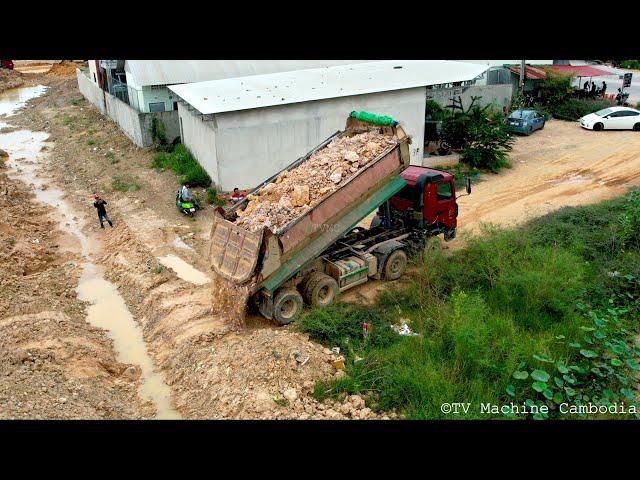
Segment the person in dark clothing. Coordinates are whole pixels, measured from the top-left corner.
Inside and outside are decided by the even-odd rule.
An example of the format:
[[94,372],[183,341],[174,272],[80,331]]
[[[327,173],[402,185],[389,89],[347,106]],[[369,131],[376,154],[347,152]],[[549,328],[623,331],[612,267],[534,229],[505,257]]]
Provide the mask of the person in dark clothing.
[[93,205],[97,210],[98,216],[100,223],[101,228],[104,228],[103,221],[106,220],[112,228],[113,224],[111,220],[108,216],[106,212],[105,205],[108,203],[98,195],[95,195],[94,198],[95,200]]
[[583,89],[583,90],[587,91],[589,86],[589,80],[585,81]]
[[603,81],[602,84],[602,90],[601,88],[602,97],[604,98],[606,93],[607,85],[605,81]]

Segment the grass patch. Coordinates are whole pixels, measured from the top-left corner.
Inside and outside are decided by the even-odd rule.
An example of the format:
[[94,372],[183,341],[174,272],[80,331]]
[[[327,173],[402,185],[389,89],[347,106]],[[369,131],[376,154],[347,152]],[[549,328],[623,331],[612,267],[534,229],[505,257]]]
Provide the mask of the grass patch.
[[[377,410],[396,409],[414,419],[458,418],[506,418],[503,414],[480,412],[480,403],[548,405],[553,418],[572,418],[558,414],[558,401],[581,402],[597,401],[601,404],[623,399],[630,403],[629,378],[637,368],[640,350],[631,343],[638,333],[637,319],[640,303],[640,192],[592,206],[563,209],[512,230],[489,228],[450,255],[439,249],[426,249],[416,259],[418,267],[407,279],[406,285],[383,292],[374,308],[342,304],[304,314],[296,327],[328,347],[340,346],[346,357],[346,376],[329,384],[319,383],[313,394],[318,398],[358,393],[366,395],[368,405]],[[471,402],[471,408],[454,416],[441,413],[442,403]],[[389,327],[403,318],[419,336],[399,336]],[[373,325],[367,337],[362,334],[363,321]],[[533,385],[532,375],[544,381]]]
[[95,145],[96,142],[92,139],[88,139],[86,143],[88,145],[86,146],[91,146]]
[[112,184],[112,188],[114,191],[125,192],[132,190],[136,191],[142,189],[138,182],[138,178],[130,175],[118,175],[113,177]]
[[81,101],[82,103],[82,98],[72,98],[69,102],[71,105],[76,106],[80,105]]
[[159,152],[155,154],[152,163],[152,167],[158,169],[170,169],[179,176],[179,180],[182,184],[186,183],[193,186],[209,187],[212,182],[210,177],[184,145],[179,144],[170,152]]

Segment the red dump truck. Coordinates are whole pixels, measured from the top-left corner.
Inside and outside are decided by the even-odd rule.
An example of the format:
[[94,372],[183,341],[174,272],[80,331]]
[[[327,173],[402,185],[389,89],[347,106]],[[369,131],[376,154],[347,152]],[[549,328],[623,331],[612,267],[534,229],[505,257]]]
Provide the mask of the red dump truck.
[[[284,169],[289,170],[303,162],[338,136],[351,135],[373,128],[397,140],[335,191],[329,193],[304,214],[292,220],[276,234],[266,227],[252,232],[234,223],[238,210],[246,207],[247,199],[216,215],[211,231],[210,256],[211,267],[217,274],[238,285],[248,285],[250,297],[262,315],[280,324],[288,324],[298,317],[305,302],[310,306],[323,307],[332,303],[341,292],[372,279],[396,280],[402,276],[407,264],[407,251],[429,236],[443,234],[446,241],[454,238],[457,224],[458,208],[453,176],[447,172],[409,165],[409,145],[412,141],[397,121],[367,113],[364,121],[360,119],[362,112],[353,112],[347,121],[345,130],[337,132],[311,151]],[[358,228],[357,224],[378,209],[369,228]],[[263,187],[277,179],[279,172],[250,192],[255,195]],[[466,180],[467,195],[471,192],[470,180]]]

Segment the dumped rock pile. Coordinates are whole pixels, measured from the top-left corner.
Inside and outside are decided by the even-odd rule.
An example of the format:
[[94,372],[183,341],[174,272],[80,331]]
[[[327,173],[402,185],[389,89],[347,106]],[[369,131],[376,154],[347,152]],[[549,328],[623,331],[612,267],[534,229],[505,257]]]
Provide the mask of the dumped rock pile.
[[325,147],[315,152],[305,161],[289,171],[282,172],[275,181],[264,186],[257,193],[248,196],[249,201],[245,209],[239,212],[235,223],[251,231],[255,231],[263,227],[269,228],[275,233],[281,231],[289,222],[303,214],[320,202],[327,194],[339,188],[368,164],[391,146],[397,144],[397,138],[379,133],[377,129],[350,136],[344,136],[334,139]]

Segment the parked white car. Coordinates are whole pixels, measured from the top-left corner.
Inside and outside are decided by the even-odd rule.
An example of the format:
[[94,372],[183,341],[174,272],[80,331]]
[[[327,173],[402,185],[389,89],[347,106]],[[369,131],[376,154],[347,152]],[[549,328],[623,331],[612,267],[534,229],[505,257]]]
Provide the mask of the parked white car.
[[603,130],[629,130],[640,131],[640,111],[632,108],[619,106],[615,106],[592,113],[580,118],[580,124],[582,128],[598,131]]

